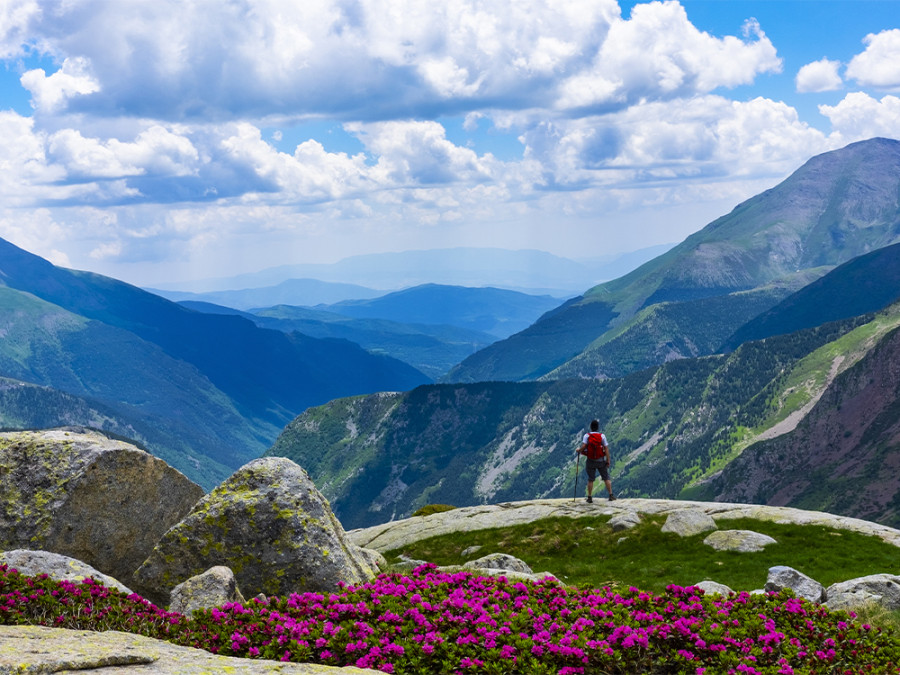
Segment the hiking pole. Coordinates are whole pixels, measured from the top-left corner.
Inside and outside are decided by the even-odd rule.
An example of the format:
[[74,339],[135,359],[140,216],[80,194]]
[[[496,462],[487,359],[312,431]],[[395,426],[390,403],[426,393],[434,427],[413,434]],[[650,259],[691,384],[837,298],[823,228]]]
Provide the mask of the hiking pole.
[[576,453],[576,466],[575,483],[575,487],[573,497],[573,503],[577,498],[577,479],[579,471],[580,465],[580,453]]

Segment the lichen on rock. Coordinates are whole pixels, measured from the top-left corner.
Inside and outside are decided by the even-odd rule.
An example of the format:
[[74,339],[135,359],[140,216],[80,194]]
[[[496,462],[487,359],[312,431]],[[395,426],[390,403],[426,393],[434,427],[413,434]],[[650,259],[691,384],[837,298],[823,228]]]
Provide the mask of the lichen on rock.
[[167,532],[135,574],[136,589],[160,604],[168,601],[168,592],[178,584],[219,564],[233,570],[239,586],[249,598],[261,592],[267,595],[284,595],[294,592],[335,590],[339,581],[356,585],[373,578],[376,573],[358,548],[349,542],[340,523],[334,515],[328,502],[313,484],[305,470],[286,458],[268,457],[253,461],[240,469],[199,502],[187,517]]

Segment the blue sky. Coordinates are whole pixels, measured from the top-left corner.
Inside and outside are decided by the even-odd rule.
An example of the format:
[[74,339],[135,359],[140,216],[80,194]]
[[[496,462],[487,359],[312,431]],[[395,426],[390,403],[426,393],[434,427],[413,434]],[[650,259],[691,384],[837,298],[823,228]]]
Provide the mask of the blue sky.
[[289,263],[330,262],[359,253],[468,246],[537,249],[576,259],[679,241],[745,199],[779,182],[811,156],[874,136],[900,137],[900,3],[893,0],[689,0],[661,2],[598,0],[119,0],[2,0],[0,15],[0,236],[61,265],[91,270],[142,285],[238,274]]

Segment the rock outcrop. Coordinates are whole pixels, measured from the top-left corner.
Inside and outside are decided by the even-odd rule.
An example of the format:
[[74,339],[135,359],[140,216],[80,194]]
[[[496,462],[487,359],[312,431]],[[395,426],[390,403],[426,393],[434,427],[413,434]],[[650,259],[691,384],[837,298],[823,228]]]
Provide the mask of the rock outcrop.
[[765,546],[777,543],[775,539],[767,535],[747,530],[719,530],[713,532],[704,539],[703,543],[718,551],[732,551],[744,553],[757,552],[763,550]]
[[275,661],[218,656],[202,650],[179,646],[139,635],[114,631],[100,632],[62,629],[36,626],[0,626],[0,673],[59,673],[63,675],[73,675],[96,669],[106,675],[208,675],[215,673],[229,673],[235,675],[375,675],[378,671],[347,667],[333,667],[311,664],[284,663]]
[[339,580],[353,585],[364,582],[376,576],[365,556],[347,539],[343,528],[332,512],[328,502],[315,487],[304,469],[287,459],[272,457],[256,460],[244,466],[199,502],[187,516],[165,534],[135,574],[135,589],[155,602],[164,603],[176,585],[217,565],[224,565],[233,570],[239,586],[248,598],[260,593],[268,595],[284,595],[294,592],[334,590]]
[[889,574],[876,574],[849,580],[831,585],[825,591],[826,600],[825,604],[832,609],[852,609],[861,605],[871,603],[880,605],[891,611],[900,611],[900,576]]
[[127,595],[133,592],[114,578],[104,574],[81,561],[70,557],[45,551],[36,551],[24,549],[17,549],[10,551],[0,552],[0,564],[5,564],[11,569],[15,569],[21,574],[27,576],[37,576],[45,573],[51,578],[58,581],[80,582],[89,577],[109,588],[114,588]]
[[767,581],[764,587],[765,592],[778,592],[784,589],[789,589],[798,596],[817,603],[823,602],[825,598],[825,589],[820,583],[806,575],[788,566],[776,566],[769,569]]
[[199,575],[190,578],[175,587],[170,594],[169,611],[189,615],[197,609],[204,609],[221,606],[228,603],[244,603],[245,601],[238,587],[232,570],[224,566],[216,566]]
[[131,587],[131,574],[143,561],[166,530],[183,518],[203,495],[202,489],[163,461],[127,443],[110,439],[101,433],[78,428],[63,428],[54,430],[0,433],[0,549],[40,549],[76,558]]

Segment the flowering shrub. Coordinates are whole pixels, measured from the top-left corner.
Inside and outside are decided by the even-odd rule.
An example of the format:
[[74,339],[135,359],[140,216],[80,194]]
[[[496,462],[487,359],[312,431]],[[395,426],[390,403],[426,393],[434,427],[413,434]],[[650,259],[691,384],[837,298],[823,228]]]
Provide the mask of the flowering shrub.
[[389,673],[526,673],[564,675],[614,673],[766,674],[900,672],[900,639],[888,632],[855,622],[852,614],[831,611],[788,594],[705,596],[698,588],[671,586],[662,594],[648,594],[632,587],[626,591],[564,587],[552,582],[515,582],[502,577],[480,577],[468,572],[440,573],[431,565],[418,568],[411,576],[383,575],[367,585],[342,587],[332,594],[306,593],[195,612],[191,618],[163,611],[136,595],[126,596],[87,580],[84,584],[56,583],[43,577],[25,578],[0,566],[0,623],[30,623],[68,627],[127,630],[227,655],[374,668]]

